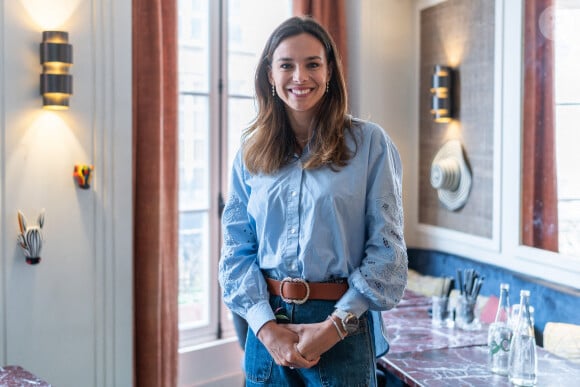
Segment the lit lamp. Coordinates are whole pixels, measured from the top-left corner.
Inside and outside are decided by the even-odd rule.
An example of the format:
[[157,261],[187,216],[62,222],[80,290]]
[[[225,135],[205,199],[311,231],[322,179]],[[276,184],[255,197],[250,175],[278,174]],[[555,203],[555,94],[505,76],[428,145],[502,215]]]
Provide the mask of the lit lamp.
[[430,90],[432,96],[431,109],[431,113],[435,122],[440,123],[446,123],[451,121],[452,117],[452,70],[449,66],[435,65],[432,77],[432,86]]
[[40,64],[44,67],[40,78],[40,92],[43,97],[43,106],[46,109],[59,110],[65,110],[69,108],[69,98],[72,93],[72,75],[69,74],[69,70],[72,63],[72,45],[68,43],[68,33],[61,31],[44,31],[42,34],[43,39],[40,45]]

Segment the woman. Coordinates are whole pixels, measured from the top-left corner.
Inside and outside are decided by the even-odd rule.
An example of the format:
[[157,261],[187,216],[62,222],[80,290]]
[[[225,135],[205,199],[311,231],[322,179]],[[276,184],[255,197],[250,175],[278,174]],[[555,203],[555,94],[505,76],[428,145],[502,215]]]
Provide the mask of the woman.
[[294,17],[281,24],[268,39],[256,72],[257,117],[244,134],[241,148],[233,164],[229,198],[222,217],[224,241],[219,273],[225,302],[231,310],[245,318],[249,325],[244,361],[247,385],[295,386],[300,385],[364,386],[375,385],[375,358],[387,350],[379,311],[393,308],[402,297],[407,277],[407,257],[403,234],[403,218],[401,194],[401,165],[398,151],[383,130],[375,124],[354,119],[347,114],[347,99],[344,78],[335,45],[328,33],[311,18]]

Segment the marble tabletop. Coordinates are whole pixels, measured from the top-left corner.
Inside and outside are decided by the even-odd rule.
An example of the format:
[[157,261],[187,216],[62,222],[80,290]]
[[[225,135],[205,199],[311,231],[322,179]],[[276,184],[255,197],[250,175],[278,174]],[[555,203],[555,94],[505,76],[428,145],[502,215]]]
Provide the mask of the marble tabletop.
[[[483,324],[477,330],[465,331],[455,327],[436,327],[432,325],[429,314],[430,298],[409,293],[405,295],[403,302],[393,309],[382,314],[387,330],[390,347],[389,352],[378,360],[378,365],[395,375],[409,386],[510,386],[508,378],[490,373],[487,363],[487,325]],[[538,346],[538,386],[556,386],[561,387],[579,385],[580,375],[580,365],[558,357]]]
[[31,373],[19,366],[5,366],[0,368],[0,387],[30,386],[43,387],[50,387],[50,384],[40,379]]
[[[389,366],[395,375],[408,385],[413,386],[427,386],[431,387],[452,386],[512,386],[507,376],[496,375],[490,372],[487,366],[487,346],[476,346],[457,348],[448,348],[408,353],[387,354]],[[538,346],[538,375],[537,386],[548,387],[554,386],[561,387],[579,385],[580,375],[580,365],[571,362],[556,356]]]
[[397,310],[403,307],[414,306],[418,306],[431,305],[431,300],[430,298],[413,292],[408,290],[406,290],[403,297],[397,305]]
[[413,352],[420,351],[443,348],[453,348],[477,345],[486,345],[487,341],[487,325],[482,324],[480,329],[469,331],[464,331],[454,327],[449,328],[445,327],[434,327],[431,323],[431,319],[428,312],[430,304],[424,304],[417,306],[407,306],[395,308],[382,314],[385,324],[390,347],[389,353]]

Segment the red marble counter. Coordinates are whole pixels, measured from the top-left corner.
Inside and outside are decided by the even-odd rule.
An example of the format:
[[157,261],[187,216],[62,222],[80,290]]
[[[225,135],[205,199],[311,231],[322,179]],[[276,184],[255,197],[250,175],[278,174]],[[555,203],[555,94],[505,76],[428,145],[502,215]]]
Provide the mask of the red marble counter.
[[406,290],[403,297],[397,306],[397,308],[405,307],[410,306],[420,306],[424,305],[431,306],[431,299],[422,295],[413,292],[408,290]]
[[487,325],[482,325],[481,329],[473,331],[464,331],[457,328],[437,327],[432,326],[430,317],[428,311],[430,304],[425,304],[418,306],[412,306],[398,307],[389,311],[383,312],[383,317],[387,331],[387,335],[390,346],[389,354],[396,353],[412,352],[443,348],[453,348],[477,345],[486,345],[487,341]]
[[27,386],[46,387],[50,387],[50,384],[40,379],[26,370],[19,366],[6,366],[4,367],[0,367],[0,387],[16,387]]
[[[404,301],[395,308],[382,314],[386,325],[390,348],[389,352],[378,360],[378,365],[411,386],[427,386],[431,387],[446,386],[510,386],[508,378],[493,374],[488,370],[487,359],[487,324],[477,331],[465,331],[458,328],[436,327],[432,326],[428,311],[431,299],[406,293]],[[560,387],[580,385],[580,365],[558,357],[538,347],[538,386],[555,386]]]
[[[387,354],[389,369],[409,386],[427,386],[431,387],[452,386],[512,386],[507,376],[496,375],[490,372],[487,366],[487,346],[479,346],[439,349],[407,353]],[[562,387],[579,385],[580,375],[580,366],[550,353],[542,348],[538,347],[538,374],[537,387],[548,387],[553,386]]]

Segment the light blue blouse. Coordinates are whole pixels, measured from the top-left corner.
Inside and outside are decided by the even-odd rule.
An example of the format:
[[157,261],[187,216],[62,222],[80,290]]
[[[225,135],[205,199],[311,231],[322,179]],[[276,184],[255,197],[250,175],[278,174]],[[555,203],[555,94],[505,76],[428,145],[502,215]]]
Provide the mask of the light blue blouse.
[[[269,295],[263,274],[272,278],[299,277],[311,282],[318,282],[341,278],[348,278],[349,289],[335,306],[359,316],[368,310],[380,311],[392,308],[399,302],[406,285],[408,261],[403,233],[402,186],[402,171],[400,157],[397,149],[383,129],[373,123],[355,120],[354,138],[345,132],[348,146],[355,154],[347,166],[333,172],[328,166],[312,170],[303,170],[303,162],[308,156],[308,148],[301,158],[295,156],[290,163],[272,175],[260,174],[252,175],[245,168],[240,150],[233,164],[229,197],[222,216],[223,242],[219,273],[225,303],[231,310],[245,318],[255,333],[267,322],[276,319],[268,301]],[[375,323],[382,319],[376,312]]]

